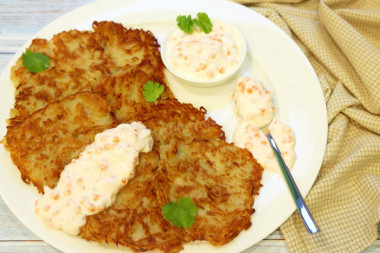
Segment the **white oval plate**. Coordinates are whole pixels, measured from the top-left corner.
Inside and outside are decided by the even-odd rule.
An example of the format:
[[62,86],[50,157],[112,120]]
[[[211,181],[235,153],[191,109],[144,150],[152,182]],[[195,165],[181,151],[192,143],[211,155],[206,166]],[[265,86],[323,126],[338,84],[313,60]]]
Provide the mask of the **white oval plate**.
[[[59,18],[42,29],[34,36],[49,39],[55,34],[65,30],[74,29],[89,30],[93,21],[110,20],[122,23],[126,26],[137,27],[151,30],[161,42],[166,33],[173,25],[177,16],[189,13],[205,12],[211,17],[224,20],[231,23],[241,31],[247,42],[247,58],[240,72],[227,83],[216,87],[200,88],[182,85],[171,74],[167,73],[169,84],[175,95],[180,101],[193,103],[195,107],[203,106],[208,110],[211,117],[223,126],[229,142],[237,122],[233,112],[231,97],[238,77],[242,75],[258,78],[271,93],[276,111],[275,117],[292,128],[296,136],[296,150],[297,158],[292,173],[303,197],[308,193],[319,171],[324,155],[327,137],[327,117],[324,98],[318,79],[309,61],[293,41],[279,28],[264,17],[245,7],[230,1],[210,0],[145,0],[141,1],[131,0],[107,0],[93,3],[77,9]],[[22,182],[19,171],[13,164],[7,151],[0,145],[0,162],[2,169],[0,180],[0,193],[11,211],[33,232],[51,245],[64,252],[128,252],[127,248],[102,245],[45,228],[34,215],[34,202],[39,196],[35,188]],[[214,247],[205,242],[194,242],[185,245],[184,252],[240,252],[250,247],[266,237],[281,225],[297,209],[281,175],[268,172],[264,172],[260,194],[255,201],[254,207],[256,211],[252,216],[252,228],[240,233],[233,241],[222,247]],[[6,120],[9,116],[9,110],[13,107],[14,97],[14,89],[10,79],[10,69],[30,44],[30,39],[14,56],[5,69],[0,78],[2,98],[0,102],[0,136],[6,135]]]

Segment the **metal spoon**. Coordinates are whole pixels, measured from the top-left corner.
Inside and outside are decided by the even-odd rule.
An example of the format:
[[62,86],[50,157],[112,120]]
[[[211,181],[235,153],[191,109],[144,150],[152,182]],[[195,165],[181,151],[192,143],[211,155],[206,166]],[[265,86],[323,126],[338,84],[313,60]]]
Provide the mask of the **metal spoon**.
[[280,151],[277,146],[271,134],[268,134],[267,137],[279,163],[281,170],[284,176],[289,189],[295,202],[299,212],[307,229],[309,233],[313,234],[319,232],[320,230],[314,219],[311,214],[306,205],[303,198],[298,189],[292,176],[281,155]]

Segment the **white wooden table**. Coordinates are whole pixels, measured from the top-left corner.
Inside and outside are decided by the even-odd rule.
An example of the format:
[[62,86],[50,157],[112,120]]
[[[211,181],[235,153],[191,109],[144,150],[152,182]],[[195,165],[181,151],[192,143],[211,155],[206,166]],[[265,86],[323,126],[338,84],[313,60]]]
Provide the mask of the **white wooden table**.
[[[0,0],[0,74],[14,54],[29,38],[46,25],[63,14],[95,0],[23,0]],[[0,253],[10,252],[19,253],[19,252],[32,253],[59,252],[36,236],[17,219],[0,198]],[[282,253],[289,252],[287,248],[286,243],[279,229],[245,252],[249,253],[265,252],[272,253]],[[380,226],[378,240],[370,247],[363,252],[370,253],[380,252]]]

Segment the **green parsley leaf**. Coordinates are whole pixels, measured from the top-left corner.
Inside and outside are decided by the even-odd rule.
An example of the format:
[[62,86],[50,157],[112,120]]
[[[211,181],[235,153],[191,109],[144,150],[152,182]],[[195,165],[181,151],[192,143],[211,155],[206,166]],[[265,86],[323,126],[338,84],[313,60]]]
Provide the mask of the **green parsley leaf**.
[[212,30],[212,23],[210,19],[206,13],[202,12],[198,13],[197,14],[197,18],[193,19],[192,20],[191,15],[185,16],[186,15],[181,15],[177,17],[177,26],[183,31],[188,34],[190,34],[195,30],[194,25],[196,25],[203,31],[207,34],[211,32]]
[[194,30],[194,22],[190,15],[187,16],[183,15],[179,15],[176,20],[177,22],[177,26],[183,31],[188,34],[191,34]]
[[160,85],[159,83],[155,83],[152,81],[148,81],[143,87],[143,94],[146,101],[151,102],[155,102],[160,96],[164,91],[164,85]]
[[202,30],[207,34],[211,32],[212,28],[212,24],[210,19],[206,13],[202,12],[197,14],[197,18],[193,20],[201,29]]
[[164,218],[170,222],[174,225],[181,228],[187,228],[193,225],[195,217],[199,208],[194,204],[190,197],[185,197],[183,198],[178,198],[177,203],[171,202],[170,202],[162,207],[162,211]]
[[38,73],[48,68],[49,66],[50,60],[45,54],[37,52],[35,53],[28,49],[27,49],[25,53],[22,54],[23,65],[31,72],[36,73]]

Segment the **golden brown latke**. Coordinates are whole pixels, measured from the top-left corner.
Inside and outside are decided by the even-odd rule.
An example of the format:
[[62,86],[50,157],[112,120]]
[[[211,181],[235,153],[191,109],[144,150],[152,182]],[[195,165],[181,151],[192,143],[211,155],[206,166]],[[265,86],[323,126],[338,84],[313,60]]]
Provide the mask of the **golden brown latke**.
[[253,157],[249,151],[237,147],[219,139],[183,141],[172,139],[168,145],[160,147],[160,164],[156,178],[158,203],[161,207],[170,201],[176,202],[179,198],[189,196],[199,208],[194,224],[189,228],[183,229],[172,226],[176,236],[184,242],[199,240],[205,240],[214,245],[224,245],[233,239],[243,230],[248,229],[251,225],[251,215],[254,211],[253,206],[253,195],[257,195],[261,186],[260,182],[263,168]]
[[28,184],[31,182],[38,188],[39,192],[43,193],[43,187],[48,186],[54,188],[59,179],[60,174],[64,167],[74,158],[78,157],[80,152],[84,149],[86,145],[92,143],[96,134],[117,125],[116,119],[110,111],[110,107],[106,100],[99,95],[88,92],[84,92],[71,95],[66,97],[62,100],[50,103],[44,108],[33,113],[22,122],[14,126],[8,127],[5,146],[10,151],[11,157],[15,165],[19,168],[23,181]]
[[[157,41],[151,32],[137,29],[126,29],[121,24],[105,21],[103,22],[93,22],[93,31],[84,31],[72,30],[59,33],[50,40],[40,39],[34,39],[28,49],[34,52],[40,52],[46,54],[50,60],[49,69],[35,74],[30,72],[23,66],[21,56],[11,70],[11,78],[16,88],[15,102],[10,121],[10,126],[20,122],[33,112],[42,108],[50,102],[60,99],[67,95],[82,91],[109,92],[115,87],[106,87],[112,85],[115,80],[119,82],[113,98],[111,93],[106,94],[109,101],[117,101],[121,99],[136,96],[127,92],[134,92],[130,85],[136,85],[139,91],[147,80],[154,80],[165,86],[162,62]],[[167,89],[167,96],[172,98],[171,91]],[[143,99],[142,92],[137,99]],[[125,87],[123,81],[127,81]]]
[[161,144],[167,144],[171,138],[176,138],[184,140],[190,140],[194,138],[203,139],[211,139],[218,138],[224,140],[225,136],[221,126],[217,124],[210,118],[206,119],[206,111],[203,109],[196,109],[193,105],[179,102],[175,99],[161,99],[149,105],[143,104],[135,104],[130,109],[130,113],[125,115],[131,117],[126,117],[127,121],[137,120],[143,122],[146,127],[152,130],[152,135],[155,142],[154,147],[157,151]]
[[[114,65],[104,53],[104,48],[100,45],[101,42],[98,35],[91,31],[85,31],[72,30],[68,31],[64,31],[55,35],[51,40],[41,39],[40,38],[34,39],[28,49],[34,52],[41,52],[48,56],[50,60],[49,67],[70,72],[76,68],[87,70],[90,72],[95,72],[99,71],[102,74],[108,74],[114,67]],[[11,70],[11,78],[17,88],[19,84],[27,83],[31,77],[45,72],[46,70],[37,74],[30,72],[23,66],[21,56]]]
[[[146,108],[143,110],[147,111],[153,103],[147,102],[143,95],[144,86],[147,81],[153,81],[162,84],[162,80],[158,79],[154,76],[149,75],[140,69],[136,69],[122,75],[112,76],[106,79],[95,87],[95,91],[106,97],[111,106],[112,110],[119,121],[124,122],[134,121],[138,120],[141,109],[137,110],[136,108]],[[175,98],[168,86],[165,86],[165,90],[162,96],[166,98]]]
[[70,71],[60,70],[56,68],[51,68],[30,77],[30,79],[26,82],[21,83],[16,90],[14,110],[16,114],[14,119],[11,119],[11,125],[15,125],[19,122],[21,122],[35,111],[44,107],[51,102],[80,91],[91,91],[94,84],[92,74],[86,70],[82,69],[74,69]]
[[163,71],[164,66],[161,57],[157,40],[153,34],[149,31],[145,31],[138,29],[127,29],[120,24],[105,21],[101,22],[95,22],[92,24],[96,34],[100,36],[102,45],[107,56],[115,65],[117,67],[112,71],[116,75],[128,72],[132,69],[139,69],[149,76],[159,81],[160,83],[164,83],[165,77]]
[[178,252],[182,247],[180,239],[176,237],[171,228],[163,218],[161,212],[161,207],[158,203],[155,191],[156,185],[154,178],[156,174],[159,161],[159,157],[157,152],[153,151],[148,153],[141,153],[139,159],[139,164],[136,168],[136,174],[134,178],[130,180],[126,186],[119,192],[113,205],[104,211],[100,213],[87,217],[86,223],[81,229],[80,236],[87,240],[110,243],[126,246],[136,252],[157,249],[167,252]]

